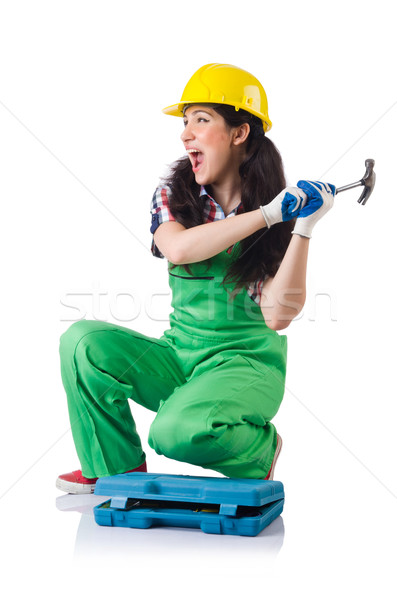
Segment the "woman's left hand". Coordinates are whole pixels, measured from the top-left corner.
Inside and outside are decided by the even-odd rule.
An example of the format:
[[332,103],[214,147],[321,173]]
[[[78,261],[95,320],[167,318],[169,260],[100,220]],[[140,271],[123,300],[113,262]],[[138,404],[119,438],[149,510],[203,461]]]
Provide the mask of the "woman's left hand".
[[291,220],[296,217],[301,209],[305,205],[306,195],[299,187],[285,187],[269,204],[260,206],[261,211],[268,228],[275,224]]

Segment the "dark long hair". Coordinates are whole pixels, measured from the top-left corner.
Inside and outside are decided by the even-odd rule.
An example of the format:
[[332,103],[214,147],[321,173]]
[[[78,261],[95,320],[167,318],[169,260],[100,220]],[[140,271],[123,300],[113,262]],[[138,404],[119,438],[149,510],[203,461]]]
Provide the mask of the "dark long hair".
[[[212,108],[225,119],[226,125],[232,128],[247,123],[251,126],[247,142],[247,155],[239,169],[241,180],[241,199],[244,212],[251,211],[269,203],[286,185],[283,165],[281,155],[272,141],[265,136],[261,120],[255,116],[243,110],[236,111],[232,106],[210,104]],[[262,229],[240,241],[240,253],[225,275],[224,282],[235,282],[236,290],[247,286],[253,281],[275,275],[290,241],[294,220],[274,225],[269,229]],[[170,173],[163,182],[171,187],[170,209],[176,220],[187,228],[202,224],[204,220],[202,201],[199,197],[201,186],[196,183],[189,158],[183,157],[175,162],[171,167]],[[207,193],[211,193],[211,186],[206,186]],[[188,265],[183,265],[187,272],[191,272]]]

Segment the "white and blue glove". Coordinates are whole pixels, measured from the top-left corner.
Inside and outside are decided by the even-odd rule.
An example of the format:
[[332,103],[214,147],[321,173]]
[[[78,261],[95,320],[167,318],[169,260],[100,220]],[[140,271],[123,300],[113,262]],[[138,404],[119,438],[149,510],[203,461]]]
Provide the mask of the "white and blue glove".
[[260,206],[261,211],[268,228],[277,223],[288,221],[298,216],[299,212],[305,204],[307,198],[305,193],[298,187],[287,187],[278,194],[269,204]]
[[300,180],[296,185],[305,193],[307,200],[305,204],[299,212],[294,229],[291,233],[300,235],[304,237],[311,238],[312,230],[314,226],[326,212],[332,208],[334,202],[335,190],[335,186],[331,184],[315,181],[315,182]]

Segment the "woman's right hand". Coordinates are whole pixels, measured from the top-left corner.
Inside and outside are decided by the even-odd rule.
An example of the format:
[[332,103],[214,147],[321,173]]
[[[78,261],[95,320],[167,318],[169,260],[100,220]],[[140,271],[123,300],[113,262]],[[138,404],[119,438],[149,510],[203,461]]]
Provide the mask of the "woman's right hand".
[[305,207],[300,212],[297,219],[293,233],[304,237],[311,238],[313,228],[320,218],[330,210],[334,203],[334,198],[336,191],[335,185],[316,181],[313,182],[304,180],[300,180],[297,184],[299,188],[303,190],[307,197],[307,201]]
[[261,211],[268,228],[277,223],[288,221],[298,216],[299,211],[304,207],[307,199],[306,193],[298,187],[287,187],[278,194],[269,204],[260,206]]

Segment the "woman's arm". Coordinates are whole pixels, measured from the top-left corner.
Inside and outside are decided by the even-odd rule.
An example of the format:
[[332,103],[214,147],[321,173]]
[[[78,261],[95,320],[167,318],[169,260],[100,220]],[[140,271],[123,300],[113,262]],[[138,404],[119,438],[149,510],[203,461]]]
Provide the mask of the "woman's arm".
[[261,297],[261,307],[264,318],[267,324],[271,329],[278,330],[286,328],[302,309],[306,298],[306,276],[309,244],[313,228],[318,221],[330,210],[334,202],[335,186],[331,184],[302,180],[296,185],[306,193],[306,201],[304,207],[299,211],[289,246],[280,266],[274,278],[269,280],[264,284]]
[[264,283],[262,291],[260,304],[263,315],[267,325],[274,330],[281,330],[286,328],[290,323],[300,312],[304,305],[306,297],[306,278],[308,254],[310,238],[305,237],[295,234],[292,238],[279,268],[274,278],[270,278]]
[[260,209],[251,211],[228,218],[192,227],[187,229],[179,223],[172,221],[162,223],[154,233],[154,242],[164,256],[174,264],[185,264],[198,262],[212,257],[259,230],[266,227],[266,223]]

